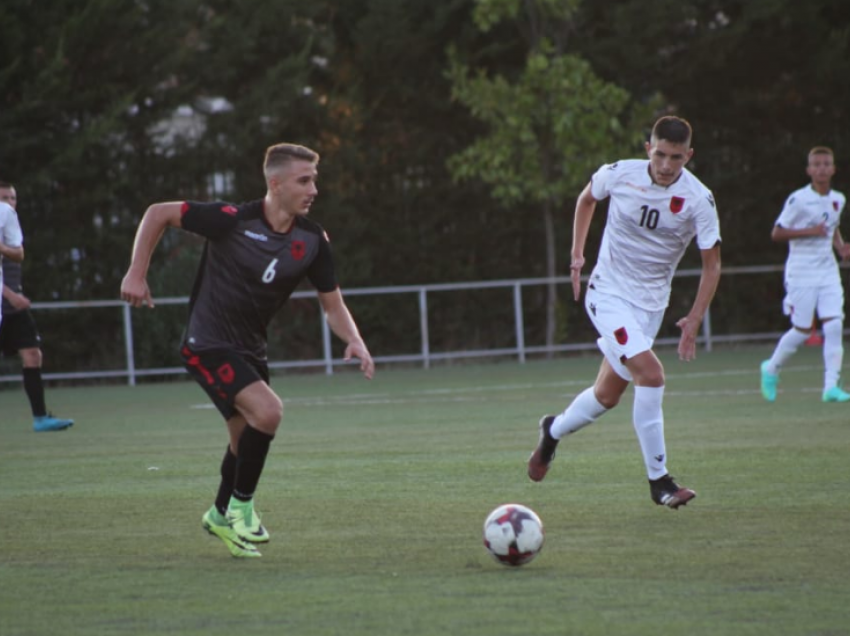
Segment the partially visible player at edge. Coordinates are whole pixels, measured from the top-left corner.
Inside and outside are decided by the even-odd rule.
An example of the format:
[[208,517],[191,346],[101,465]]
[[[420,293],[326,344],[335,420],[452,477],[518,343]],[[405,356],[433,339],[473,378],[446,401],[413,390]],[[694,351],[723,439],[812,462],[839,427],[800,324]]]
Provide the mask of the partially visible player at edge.
[[586,311],[601,337],[596,341],[604,356],[594,385],[580,393],[561,415],[544,415],[539,422],[539,441],[528,462],[529,478],[539,482],[545,477],[560,439],[590,424],[618,404],[630,382],[635,382],[633,420],[649,480],[651,498],[656,504],[675,509],[697,496],[693,490],[679,486],[668,473],[662,404],[665,384],[664,370],[652,347],[669,302],[673,275],[688,245],[696,237],[703,264],[698,290],[689,313],[675,324],[682,330],[677,350],[681,361],[694,360],[698,330],[715,293],[721,272],[719,221],[712,194],[685,166],[693,155],[691,126],[686,120],[668,115],[657,120],[645,147],[649,160],[626,160],[600,167],[577,199],[570,270],[575,301],[581,295],[581,273],[585,263],[584,248],[597,201],[610,197],[608,215],[596,265],[590,275],[585,300]]
[[[24,258],[23,235],[16,211],[13,206],[4,201],[0,201],[0,264],[7,259],[18,263],[22,262]],[[3,281],[2,267],[0,267],[0,287],[2,287]],[[2,307],[0,304],[0,324],[2,324]]]
[[318,224],[306,218],[316,195],[318,154],[306,147],[284,143],[268,147],[263,167],[267,188],[266,198],[239,205],[225,203],[171,202],[153,204],[146,210],[136,234],[131,263],[121,287],[121,297],[135,307],[154,306],[146,276],[152,254],[166,227],[181,228],[207,238],[190,301],[188,322],[181,351],[186,369],[208,394],[226,421],[230,440],[221,465],[221,480],[214,505],[202,517],[202,526],[225,543],[234,557],[260,557],[256,544],[270,539],[252,502],[271,443],[283,417],[283,401],[270,389],[266,350],[268,323],[305,277],[314,285],[331,330],[346,343],[344,359],[358,358],[365,378],[372,379],[375,365],[339,290],[327,235]]
[[839,383],[843,359],[844,292],[835,252],[844,260],[850,259],[850,246],[844,242],[839,226],[846,200],[844,195],[830,186],[835,170],[833,151],[826,146],[817,146],[809,151],[806,171],[811,180],[810,184],[791,193],[773,227],[770,237],[775,241],[789,243],[784,275],[786,294],[783,307],[791,322],[791,328],[781,336],[770,359],[761,363],[761,393],[768,402],[775,402],[781,368],[813,334],[816,314],[822,324],[823,340],[824,379],[822,402],[850,402],[850,394],[842,389]]
[[[74,425],[74,421],[66,418],[57,418],[47,410],[42,372],[43,354],[41,347],[41,337],[34,318],[30,309],[31,301],[23,292],[22,271],[21,263],[5,258],[2,262],[2,310],[4,318],[0,324],[0,354],[8,356],[19,355],[22,363],[22,384],[29,401],[33,418],[33,431],[38,432],[63,431]],[[0,201],[7,203],[17,211],[17,191],[13,184],[0,180]]]

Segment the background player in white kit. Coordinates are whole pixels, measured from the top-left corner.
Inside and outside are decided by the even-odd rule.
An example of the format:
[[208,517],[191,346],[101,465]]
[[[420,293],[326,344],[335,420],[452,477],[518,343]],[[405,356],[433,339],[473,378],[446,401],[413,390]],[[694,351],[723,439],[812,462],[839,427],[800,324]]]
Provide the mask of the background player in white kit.
[[665,383],[664,370],[652,347],[669,301],[673,274],[688,245],[696,237],[703,263],[698,291],[690,312],[676,324],[682,330],[677,353],[684,362],[694,359],[698,329],[715,293],[720,275],[720,235],[718,218],[712,193],[684,166],[692,156],[690,123],[683,119],[666,115],[656,122],[646,146],[649,160],[627,160],[600,167],[578,198],[575,213],[571,273],[575,300],[580,298],[585,243],[597,201],[610,197],[608,217],[596,265],[589,279],[585,302],[588,314],[601,337],[597,341],[604,356],[595,384],[578,395],[560,416],[545,415],[539,422],[540,439],[528,462],[528,475],[534,482],[544,479],[560,439],[585,427],[616,406],[631,381],[635,384],[633,420],[650,484],[651,499],[657,504],[676,509],[696,496],[694,491],[679,486],[667,472],[662,403]]
[[[12,356],[19,355],[22,362],[22,384],[29,401],[33,418],[33,428],[35,432],[48,432],[65,430],[75,424],[73,420],[56,417],[47,410],[42,372],[43,354],[41,348],[41,338],[34,318],[30,310],[31,300],[23,294],[22,269],[21,263],[10,259],[3,259],[0,280],[0,288],[2,288],[2,301],[0,309],[5,315],[0,325],[0,355]],[[8,204],[17,211],[17,191],[13,184],[0,180],[0,201]]]
[[[17,214],[14,208],[7,203],[0,201],[0,261],[7,258],[16,262],[22,262],[24,257],[23,236]],[[3,280],[2,269],[0,269],[0,289],[2,289]],[[0,306],[0,321],[2,321],[2,309]]]
[[788,241],[789,249],[785,270],[786,296],[783,303],[785,312],[791,319],[792,326],[780,339],[771,358],[761,364],[761,391],[766,401],[775,402],[781,367],[811,335],[815,313],[821,322],[823,334],[824,384],[822,398],[824,402],[850,402],[850,395],[838,385],[843,359],[842,345],[844,294],[838,266],[833,249],[844,259],[850,258],[850,245],[845,245],[838,224],[846,201],[844,194],[830,188],[835,171],[834,158],[831,148],[819,146],[809,151],[807,171],[812,183],[792,193],[788,198],[770,234],[774,241]]

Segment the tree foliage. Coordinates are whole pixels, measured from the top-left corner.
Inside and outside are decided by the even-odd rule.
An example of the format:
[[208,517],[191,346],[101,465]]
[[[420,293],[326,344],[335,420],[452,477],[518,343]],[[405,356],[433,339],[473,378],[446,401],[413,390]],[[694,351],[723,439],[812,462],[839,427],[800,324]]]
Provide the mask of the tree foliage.
[[597,77],[584,59],[569,55],[555,56],[541,52],[529,54],[523,74],[513,84],[502,76],[490,78],[482,70],[470,78],[469,69],[454,57],[450,70],[454,97],[469,108],[472,114],[487,125],[488,133],[448,160],[454,177],[461,179],[479,178],[489,185],[494,198],[508,207],[523,201],[551,201],[561,206],[582,188],[593,169],[609,158],[632,152],[642,134],[642,126],[635,131],[623,123],[632,124],[628,109],[630,96],[626,91]]
[[[5,0],[0,25],[0,178],[17,184],[27,249],[23,280],[33,300],[115,299],[138,220],[149,202],[183,198],[251,199],[262,195],[261,154],[270,143],[294,140],[322,153],[320,196],[311,214],[330,231],[343,287],[524,277],[566,272],[566,257],[540,259],[548,244],[564,254],[570,241],[572,201],[597,164],[642,153],[634,135],[646,134],[656,94],[662,109],[688,118],[695,128],[693,170],[714,191],[721,216],[725,264],[780,263],[787,249],[768,240],[771,226],[787,193],[805,183],[804,158],[811,145],[826,144],[836,149],[837,189],[847,189],[843,168],[850,165],[850,131],[846,124],[850,98],[850,19],[841,0],[746,2],[742,0],[445,0],[329,0],[186,1]],[[51,328],[52,353],[79,367],[81,351],[95,359],[118,350],[119,324],[71,311]],[[778,288],[736,289],[722,281],[713,316],[716,329],[776,328]],[[444,346],[512,345],[500,322],[480,319],[487,310],[468,298],[431,307],[431,319],[445,326]],[[414,352],[419,344],[402,317],[416,312],[389,299],[357,304],[355,313],[378,351]],[[157,295],[184,295],[190,287],[199,243],[173,231],[155,256],[152,283]],[[295,302],[277,329],[284,355],[298,356],[314,345],[290,335],[318,322],[314,306]],[[180,332],[179,318],[151,327],[150,360],[159,365]],[[539,316],[546,306],[543,292],[526,298],[527,310]],[[540,328],[529,325],[528,342],[541,342]],[[95,343],[82,344],[78,333],[101,335]],[[548,204],[550,221],[539,222]]]
[[[475,13],[476,23],[485,31],[506,17],[518,21],[528,38],[528,50],[523,69],[511,80],[500,74],[490,77],[484,68],[473,72],[454,54],[450,55],[449,77],[452,81],[452,96],[470,109],[472,115],[485,124],[487,132],[463,150],[449,158],[449,168],[458,180],[477,178],[488,184],[492,197],[508,208],[524,203],[539,203],[545,238],[545,270],[548,277],[557,276],[559,251],[556,241],[553,214],[581,189],[594,169],[607,160],[629,152],[639,139],[640,128],[633,128],[633,119],[648,119],[649,109],[642,105],[634,106],[625,90],[599,78],[586,60],[562,51],[576,6],[575,0],[540,0],[533,2],[501,0],[478,0]],[[554,344],[557,297],[554,285],[549,286],[547,302],[547,346]]]

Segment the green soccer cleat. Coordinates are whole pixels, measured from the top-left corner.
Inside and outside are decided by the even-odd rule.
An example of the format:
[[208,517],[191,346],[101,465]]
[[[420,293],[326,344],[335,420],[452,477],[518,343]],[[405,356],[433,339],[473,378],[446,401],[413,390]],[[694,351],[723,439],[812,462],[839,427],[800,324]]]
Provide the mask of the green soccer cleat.
[[202,516],[202,525],[204,529],[211,533],[212,533],[212,526],[218,526],[223,527],[228,525],[227,521],[224,515],[221,514],[214,505]]
[[232,498],[229,505],[226,517],[229,524],[236,532],[241,539],[253,543],[262,543],[267,542],[271,539],[269,534],[262,524],[260,517],[253,505],[253,501],[243,502]]
[[846,392],[838,386],[834,386],[824,391],[822,397],[822,401],[826,403],[837,402],[846,402],[850,401],[850,393]]
[[270,535],[263,525],[262,525],[260,516],[257,511],[252,509],[252,523],[248,528],[249,532],[242,537],[254,543],[264,543],[270,541]]
[[241,538],[231,526],[226,518],[213,506],[202,516],[202,526],[208,533],[221,539],[225,544],[233,556],[239,558],[245,558],[260,557],[261,553],[252,543]]
[[779,380],[779,374],[771,374],[767,369],[770,360],[766,360],[761,363],[761,380],[760,382],[761,392],[765,400],[769,402],[775,402],[777,395],[777,387]]

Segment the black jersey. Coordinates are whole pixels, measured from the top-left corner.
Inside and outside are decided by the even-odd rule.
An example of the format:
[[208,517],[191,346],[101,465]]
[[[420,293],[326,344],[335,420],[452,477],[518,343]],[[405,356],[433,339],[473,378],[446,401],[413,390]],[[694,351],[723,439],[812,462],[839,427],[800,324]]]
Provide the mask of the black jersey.
[[333,292],[337,286],[330,247],[325,233],[319,224],[298,216],[288,232],[279,234],[269,227],[264,216],[264,200],[238,205],[221,202],[209,203],[187,202],[182,205],[182,229],[204,236],[207,240],[191,295],[185,340],[192,350],[230,349],[262,361],[266,359],[267,327],[273,316],[306,276],[319,292]]

